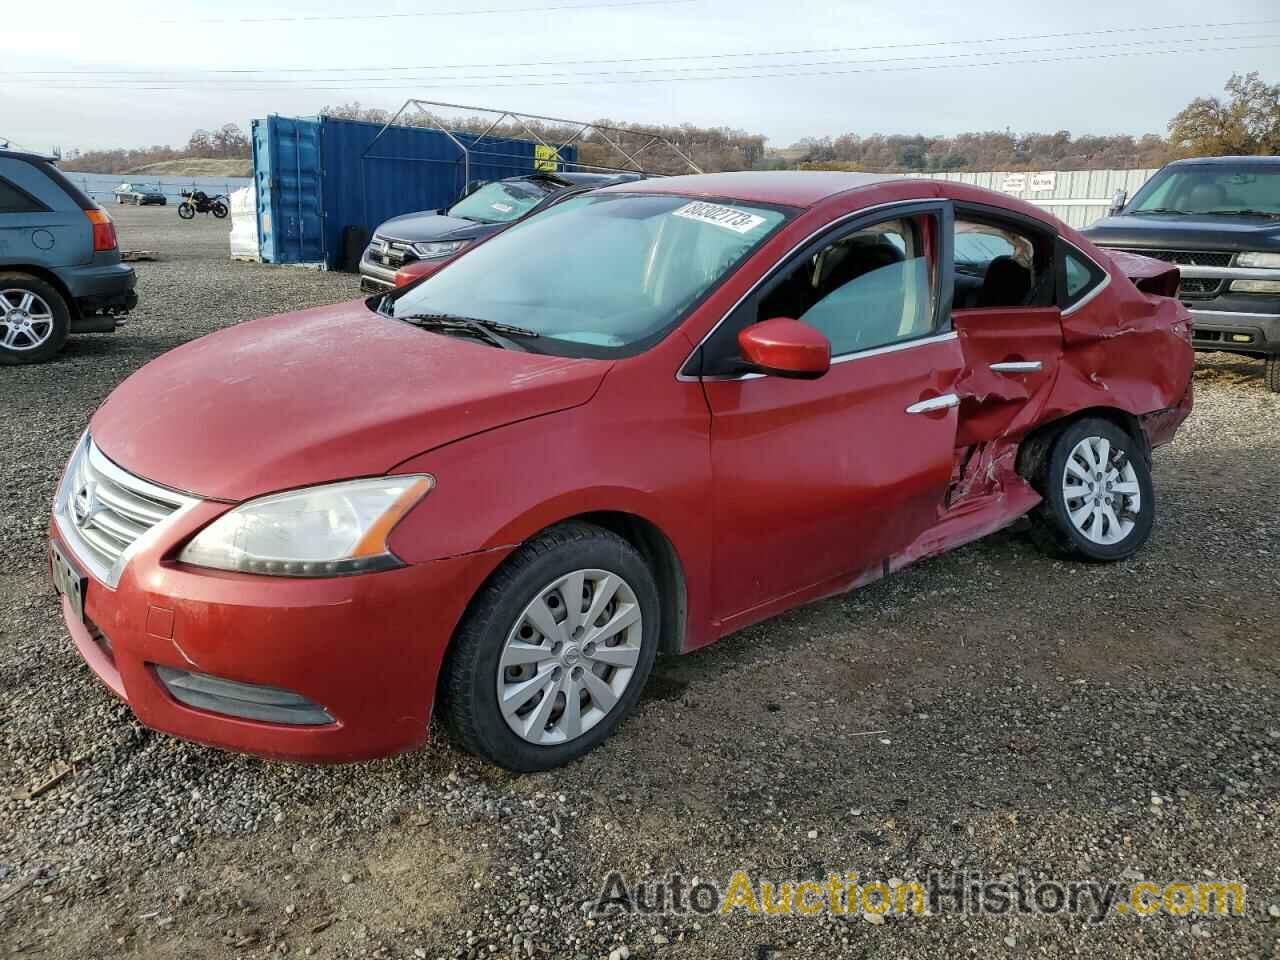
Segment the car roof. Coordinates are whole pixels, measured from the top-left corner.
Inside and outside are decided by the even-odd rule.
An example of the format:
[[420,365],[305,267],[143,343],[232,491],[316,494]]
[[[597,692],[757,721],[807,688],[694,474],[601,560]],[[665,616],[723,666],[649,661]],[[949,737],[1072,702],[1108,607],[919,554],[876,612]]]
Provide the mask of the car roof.
[[1227,166],[1238,167],[1247,166],[1275,167],[1280,166],[1280,157],[1274,156],[1223,156],[1219,157],[1210,157],[1188,158],[1172,162],[1167,166],[1174,167],[1198,165]]
[[892,175],[822,171],[745,171],[738,172],[677,176],[646,180],[609,189],[634,192],[676,194],[693,196],[729,198],[745,202],[770,203],[798,207],[807,207],[838,194],[888,181],[899,181],[907,178]]

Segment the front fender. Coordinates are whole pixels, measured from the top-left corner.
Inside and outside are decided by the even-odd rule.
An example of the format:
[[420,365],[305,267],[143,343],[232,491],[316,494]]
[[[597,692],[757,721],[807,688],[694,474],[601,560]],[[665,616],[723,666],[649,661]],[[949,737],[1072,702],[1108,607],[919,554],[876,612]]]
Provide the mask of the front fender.
[[644,520],[663,533],[672,546],[687,578],[689,629],[695,634],[710,618],[711,547],[710,470],[706,407],[697,385],[672,383],[672,389],[641,403],[623,401],[620,394],[598,397],[584,406],[510,425],[426,453],[398,466],[396,473],[431,473],[437,481],[434,490],[400,522],[388,539],[391,549],[407,562],[421,562],[516,546],[561,521],[591,513],[627,514]]

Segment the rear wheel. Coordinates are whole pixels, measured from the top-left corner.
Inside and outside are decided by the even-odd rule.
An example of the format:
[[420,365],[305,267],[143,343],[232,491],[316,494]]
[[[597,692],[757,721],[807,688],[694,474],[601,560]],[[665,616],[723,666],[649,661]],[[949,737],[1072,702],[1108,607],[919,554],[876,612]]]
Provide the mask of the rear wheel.
[[186,220],[190,220],[194,218],[196,212],[194,206],[188,202],[184,201],[178,205],[178,213],[179,217]]
[[228,208],[225,203],[219,202],[214,203],[212,207],[212,212],[215,218],[222,219],[228,215]]
[[1066,427],[1054,441],[1038,483],[1044,500],[1031,516],[1035,541],[1049,553],[1099,561],[1114,561],[1130,557],[1147,541],[1153,525],[1155,504],[1149,462],[1141,445],[1128,433],[1106,420],[1089,418]]
[[57,289],[39,278],[19,273],[0,273],[0,364],[16,364],[40,362],[49,359],[62,349],[68,335],[70,315],[67,303]]
[[575,523],[552,529],[523,546],[484,587],[460,628],[444,668],[441,711],[452,734],[463,747],[513,771],[547,770],[578,758],[606,739],[636,703],[656,655],[660,605],[653,575],[635,547],[611,532],[589,524]]
[[1265,382],[1267,387],[1271,392],[1280,393],[1280,355],[1267,357],[1265,361]]

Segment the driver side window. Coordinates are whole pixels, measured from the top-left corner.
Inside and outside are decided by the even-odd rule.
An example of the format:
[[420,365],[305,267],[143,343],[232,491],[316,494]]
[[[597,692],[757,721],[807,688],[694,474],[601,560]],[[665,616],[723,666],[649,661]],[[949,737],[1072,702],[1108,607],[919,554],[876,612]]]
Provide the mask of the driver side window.
[[937,234],[936,218],[926,215],[886,221],[845,235],[802,259],[760,300],[755,322],[778,317],[795,318],[816,328],[829,339],[833,358],[921,337],[932,331],[936,285],[932,252]]

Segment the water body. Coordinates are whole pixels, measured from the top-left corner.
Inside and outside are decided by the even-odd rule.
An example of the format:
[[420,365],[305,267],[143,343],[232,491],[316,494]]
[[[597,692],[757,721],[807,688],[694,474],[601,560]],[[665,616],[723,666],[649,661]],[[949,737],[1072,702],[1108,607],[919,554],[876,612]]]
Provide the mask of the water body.
[[123,183],[129,183],[135,190],[156,191],[164,194],[171,204],[179,202],[182,191],[202,190],[209,194],[228,194],[252,183],[252,178],[244,177],[200,176],[158,176],[146,174],[102,174],[64,171],[65,176],[74,184],[93,199],[101,203],[115,202],[114,191]]

